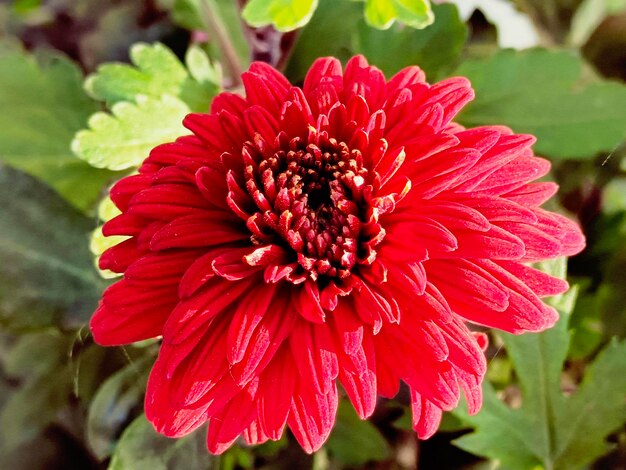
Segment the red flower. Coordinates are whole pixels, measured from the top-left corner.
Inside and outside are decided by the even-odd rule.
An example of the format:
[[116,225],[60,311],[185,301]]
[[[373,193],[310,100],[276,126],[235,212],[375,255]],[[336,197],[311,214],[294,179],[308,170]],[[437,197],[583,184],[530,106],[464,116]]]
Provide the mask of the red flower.
[[267,65],[256,63],[243,76],[246,98],[226,92],[214,99],[210,114],[189,114],[184,123],[193,134],[154,149],[137,174],[120,180],[111,191],[111,198],[123,213],[104,225],[104,234],[131,236],[102,255],[100,266],[124,274],[124,278],[107,289],[90,325],[98,344],[118,345],[163,335],[161,350],[150,377],[145,406],[147,415],[158,431],[170,436],[182,436],[209,420],[208,447],[213,454],[225,451],[240,434],[251,445],[280,437],[286,424],[307,453],[317,450],[328,437],[335,418],[339,382],[362,419],[372,414],[378,395],[394,397],[402,379],[411,390],[414,428],[422,439],[435,433],[443,410],[454,409],[463,390],[473,414],[481,407],[480,386],[486,367],[480,338],[469,332],[465,320],[511,332],[540,331],[553,325],[558,315],[539,298],[564,292],[568,285],[527,265],[532,262],[580,252],[585,240],[574,222],[538,207],[555,193],[557,186],[549,182],[529,183],[547,173],[551,164],[532,154],[532,136],[516,135],[504,127],[462,128],[451,119],[474,96],[467,79],[457,77],[430,86],[417,66],[406,68],[388,81],[362,57],[354,57],[343,71],[337,59],[319,59],[311,68],[301,89],[290,85],[284,77]]

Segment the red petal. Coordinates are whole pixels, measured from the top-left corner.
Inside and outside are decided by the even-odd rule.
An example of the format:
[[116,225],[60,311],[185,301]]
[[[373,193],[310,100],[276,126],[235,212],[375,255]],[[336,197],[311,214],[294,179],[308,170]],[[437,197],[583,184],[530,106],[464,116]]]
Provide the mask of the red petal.
[[243,73],[241,77],[243,82],[248,102],[252,105],[258,105],[268,110],[272,115],[277,116],[283,103],[290,85],[283,76],[266,64],[256,63],[255,72],[251,66],[249,72]]
[[324,443],[328,437],[334,423],[338,402],[337,390],[334,384],[330,392],[325,395],[321,395],[310,389],[300,386],[293,399],[288,419],[288,424],[294,435],[305,452],[310,454],[318,450]]
[[424,83],[426,77],[424,72],[418,66],[410,66],[401,70],[388,80],[386,89],[387,95],[391,95],[396,90],[402,89],[420,83]]
[[239,94],[227,92],[223,92],[213,98],[210,109],[211,114],[217,114],[221,111],[227,111],[236,115],[242,115],[248,105],[245,99],[241,96]]
[[[258,417],[252,421],[249,426],[245,429],[243,434],[244,440],[248,445],[259,445],[267,442],[270,438],[264,431]],[[280,438],[280,434],[279,437],[272,440],[277,440]],[[282,428],[281,433],[282,435]]]
[[466,104],[474,98],[474,92],[469,81],[463,77],[454,77],[439,82],[431,86],[430,91],[430,97],[425,103],[436,103],[442,106],[444,110],[444,120],[442,123],[442,127],[446,126]]
[[276,440],[280,438],[287,420],[296,384],[297,370],[289,350],[286,346],[283,346],[263,372],[261,377],[257,403],[258,414],[262,429],[270,439]]
[[213,454],[220,454],[227,450],[237,438],[249,425],[256,418],[256,395],[259,381],[255,380],[249,384],[246,388],[241,391],[228,403],[224,409],[213,416],[210,421],[207,436],[207,444],[209,451]]
[[558,184],[551,182],[541,182],[537,183],[530,183],[507,193],[501,196],[528,207],[538,207],[552,197],[558,191]]
[[147,285],[178,284],[183,274],[187,269],[199,255],[198,251],[189,250],[184,252],[164,253],[150,253],[140,258],[130,265],[125,274],[125,278],[131,281],[135,284],[143,283]]
[[[303,89],[304,93],[312,104],[316,97],[315,93],[320,85],[329,86],[336,90],[337,95],[341,92],[342,86],[342,66],[338,59],[331,57],[326,58],[319,58],[312,64],[304,80]],[[320,110],[319,112],[324,112]]]
[[459,260],[429,261],[424,264],[428,274],[428,278],[444,296],[454,311],[458,305],[463,305],[467,309],[473,308],[479,311],[482,307],[501,312],[508,308],[509,290],[487,271],[468,260],[458,259]]
[[294,299],[297,310],[303,318],[314,323],[323,323],[325,320],[325,312],[320,303],[320,296],[317,283],[308,279],[299,290]]
[[336,353],[330,332],[327,325],[314,325],[306,321],[298,321],[289,338],[292,353],[298,370],[307,371],[301,378],[302,383],[311,384],[317,393],[327,394],[338,374],[338,365]]
[[284,293],[278,293],[273,303],[273,311],[263,316],[252,336],[241,360],[232,366],[230,370],[231,377],[239,384],[244,384],[252,378],[260,374],[275,356],[276,352],[284,341],[288,338],[292,331],[297,317],[290,309],[288,298]]
[[96,343],[103,346],[114,346],[123,345],[156,337],[160,335],[164,324],[170,312],[170,309],[162,307],[149,312],[141,311],[131,314],[121,315],[115,315],[112,310],[101,304],[92,317],[90,323],[90,329]]
[[251,247],[244,247],[242,248],[224,248],[220,250],[220,255],[215,257],[212,263],[212,267],[216,274],[228,280],[233,281],[240,280],[250,276],[259,271],[264,267],[249,266],[244,259],[254,249]]
[[167,341],[176,344],[188,337],[198,327],[209,321],[236,302],[240,300],[240,296],[244,294],[256,281],[249,278],[235,282],[228,281],[218,277],[214,277],[192,296],[179,302],[164,328],[164,336]]
[[538,270],[520,263],[505,261],[499,261],[496,263],[527,285],[536,295],[540,297],[557,295],[567,291],[569,287],[567,281],[549,275]]
[[367,332],[362,343],[349,355],[343,352],[339,353],[339,379],[342,384],[358,415],[363,419],[369,417],[374,411],[376,405],[377,391],[376,368],[376,359],[373,341],[369,332]]
[[178,218],[167,224],[154,235],[150,243],[150,247],[154,252],[174,248],[185,248],[208,247],[249,239],[250,235],[247,231],[231,221],[220,218],[222,214],[218,211],[202,211],[202,212]]
[[128,213],[133,215],[155,219],[168,221],[174,218],[192,214],[199,209],[204,209],[208,207],[207,202],[198,191],[195,186],[179,184],[166,183],[153,186],[143,190],[133,196],[129,203]]
[[276,285],[271,284],[267,285],[261,284],[249,292],[249,295],[245,296],[237,306],[229,326],[227,338],[227,358],[230,364],[234,364],[242,360],[247,349],[251,338],[256,328],[262,319],[266,314],[275,314],[272,312],[268,312],[276,291]]
[[146,253],[146,251],[138,247],[137,238],[132,238],[119,243],[106,250],[100,257],[98,261],[99,267],[104,270],[108,269],[114,272],[123,273],[128,267],[130,265]]
[[352,96],[359,96],[363,97],[371,108],[378,108],[383,100],[386,86],[385,78],[381,71],[375,67],[369,65],[363,56],[355,56],[348,61],[344,74],[344,85],[345,101],[347,104]]
[[442,410],[432,403],[423,397],[415,390],[411,388],[411,405],[413,417],[413,427],[420,439],[429,439],[437,430],[441,421],[442,414]]
[[102,233],[106,236],[123,235],[136,236],[142,231],[149,222],[149,220],[144,218],[131,215],[127,213],[123,213],[106,222],[102,227]]

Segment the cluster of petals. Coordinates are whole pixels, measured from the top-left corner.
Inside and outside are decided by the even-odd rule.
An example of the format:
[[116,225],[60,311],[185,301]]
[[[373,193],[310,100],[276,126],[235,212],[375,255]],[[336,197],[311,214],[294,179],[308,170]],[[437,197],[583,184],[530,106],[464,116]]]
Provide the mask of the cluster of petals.
[[104,234],[129,237],[103,254],[99,265],[124,275],[106,290],[90,325],[96,341],[104,345],[119,345],[162,336],[159,356],[150,375],[145,403],[146,415],[158,431],[168,436],[183,436],[208,421],[208,450],[223,453],[240,435],[249,445],[279,439],[287,426],[305,451],[314,452],[325,442],[334,424],[339,396],[345,393],[362,419],[372,415],[378,397],[395,397],[403,381],[410,391],[414,428],[421,439],[434,434],[444,411],[454,409],[463,393],[472,414],[481,407],[481,382],[485,372],[484,337],[468,329],[467,322],[517,333],[543,330],[554,324],[558,314],[540,298],[564,292],[568,284],[531,267],[532,262],[575,254],[584,247],[584,238],[574,222],[539,207],[558,189],[553,182],[532,182],[549,172],[549,162],[532,154],[533,137],[495,126],[465,129],[452,121],[474,94],[465,78],[451,78],[431,86],[418,67],[408,67],[388,80],[362,57],[354,57],[344,69],[334,57],[314,62],[301,88],[293,86],[282,75],[264,63],[254,63],[242,77],[246,97],[224,92],[213,100],[210,113],[188,115],[184,123],[192,134],[154,149],[135,175],[123,178],[111,189],[111,198],[122,213],[104,225]]

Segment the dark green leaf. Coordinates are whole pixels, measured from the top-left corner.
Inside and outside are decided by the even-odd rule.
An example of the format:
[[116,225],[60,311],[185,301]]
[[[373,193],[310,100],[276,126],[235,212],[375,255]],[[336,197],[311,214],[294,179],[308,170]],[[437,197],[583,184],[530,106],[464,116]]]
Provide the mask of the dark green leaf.
[[391,451],[385,439],[373,424],[359,418],[350,403],[344,400],[340,403],[335,424],[326,446],[336,458],[349,466],[355,466],[362,465],[369,461],[378,461],[387,459]]
[[322,0],[318,9],[309,24],[303,29],[287,67],[287,75],[294,80],[301,80],[313,61],[320,56],[335,56],[344,61],[354,54],[364,54],[372,64],[381,68],[389,76],[407,65],[418,65],[423,68],[431,80],[440,75],[442,71],[455,65],[467,36],[467,27],[459,18],[456,8],[452,5],[434,5],[433,9],[437,19],[432,25],[422,30],[415,30],[397,25],[385,31],[376,30],[367,26],[359,12],[359,3],[345,0]]
[[55,55],[42,56],[38,63],[34,57],[9,47],[0,49],[0,106],[3,111],[0,115],[0,161],[22,170],[48,183],[67,200],[82,211],[91,207],[97,198],[105,182],[111,179],[113,173],[95,169],[75,157],[70,150],[70,143],[76,131],[84,126],[89,115],[98,108],[82,91],[82,77],[78,68],[65,58]]
[[11,431],[2,433],[0,439],[0,456],[6,456],[19,447],[37,437],[56,417],[60,409],[66,406],[71,392],[71,370],[66,361],[71,341],[57,332],[48,331],[22,336],[10,351],[4,361],[5,372],[13,379],[17,379],[19,384],[16,388],[7,391],[7,399],[0,410],[0,428]]
[[599,152],[613,150],[626,136],[626,86],[608,82],[581,83],[582,60],[569,52],[538,50],[529,50],[524,52],[502,51],[487,59],[467,61],[455,72],[470,79],[476,92],[476,100],[466,107],[458,119],[463,125],[470,126],[503,124],[511,127],[517,132],[534,134],[538,139],[536,150],[540,154],[556,158],[590,158]]
[[109,470],[159,470],[182,469],[206,469],[217,468],[217,459],[208,453],[205,442],[205,428],[201,428],[182,438],[176,439],[170,439],[157,433],[143,415],[135,420],[124,432],[116,448],[110,463]]
[[289,78],[295,82],[303,79],[310,66],[318,57],[329,56],[334,56],[344,61],[354,54],[357,35],[357,27],[362,18],[360,11],[361,6],[355,2],[344,0],[320,0],[320,5],[311,20],[301,32],[287,66],[286,72]]
[[110,455],[117,439],[124,427],[130,421],[132,411],[142,406],[148,373],[148,365],[153,360],[152,356],[145,359],[133,362],[109,377],[98,390],[90,405],[87,420],[87,439],[92,450],[99,459],[103,459]]
[[39,333],[26,334],[19,337],[4,358],[3,365],[4,371],[9,377],[24,380],[44,375],[66,360],[69,349],[69,341],[56,331],[46,331]]
[[397,26],[386,31],[373,30],[361,23],[359,26],[357,51],[365,55],[371,63],[382,69],[388,76],[405,67],[411,65],[418,65],[427,72],[428,78],[432,81],[444,69],[451,66],[459,56],[467,37],[468,30],[466,24],[460,20],[456,7],[448,4],[433,7],[436,14],[436,21],[430,26],[422,30],[418,30]]
[[88,247],[87,234],[94,223],[71,207],[54,192],[33,178],[7,167],[0,167],[0,219],[2,223],[0,236],[0,323],[16,329],[26,329],[47,326],[61,320],[66,326],[84,324],[92,313],[104,285],[94,269]]

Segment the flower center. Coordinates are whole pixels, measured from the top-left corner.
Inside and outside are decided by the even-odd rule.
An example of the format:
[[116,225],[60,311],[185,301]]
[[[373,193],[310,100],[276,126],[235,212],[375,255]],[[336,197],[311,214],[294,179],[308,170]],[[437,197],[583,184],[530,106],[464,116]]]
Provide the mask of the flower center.
[[288,246],[299,266],[312,278],[347,278],[356,264],[371,260],[371,251],[363,241],[362,235],[367,204],[364,197],[364,191],[368,186],[369,173],[363,164],[363,156],[359,150],[350,148],[343,142],[317,135],[314,142],[296,138],[289,140],[278,138],[278,149],[269,154],[268,150],[260,148],[258,143],[244,147],[246,189],[254,200],[258,209],[247,225],[252,228],[253,241],[263,243],[271,240]]

